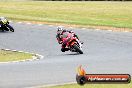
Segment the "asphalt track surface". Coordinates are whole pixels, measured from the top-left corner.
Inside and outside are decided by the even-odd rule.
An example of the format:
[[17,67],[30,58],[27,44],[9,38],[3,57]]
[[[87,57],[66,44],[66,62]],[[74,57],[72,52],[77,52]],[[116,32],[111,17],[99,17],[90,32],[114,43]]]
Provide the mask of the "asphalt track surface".
[[84,69],[85,69],[87,73],[127,73],[132,74],[132,33],[130,32],[115,32],[99,30],[85,29],[81,29],[73,28],[72,30],[76,32],[80,38],[84,43],[83,48],[84,54],[82,55],[77,55],[76,53],[68,52],[62,53],[60,50],[60,46],[57,42],[55,36],[56,38],[56,26],[44,25],[33,24],[19,23],[11,23],[11,25],[15,28],[15,32],[14,33],[8,32],[0,32],[0,48],[27,51],[32,53],[36,53],[40,54],[44,56],[44,58],[40,60],[24,62],[16,63],[0,64],[0,88],[21,88],[37,86],[41,85],[58,84],[64,83],[75,82],[76,70],[76,68],[80,65],[82,65]]

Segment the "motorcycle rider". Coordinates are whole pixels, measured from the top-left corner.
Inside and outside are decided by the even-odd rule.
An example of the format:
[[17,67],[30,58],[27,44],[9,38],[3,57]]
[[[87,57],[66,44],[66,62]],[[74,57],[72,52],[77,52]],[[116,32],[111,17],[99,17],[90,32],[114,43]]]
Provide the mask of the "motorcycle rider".
[[[0,30],[4,31],[3,27],[4,28],[4,25],[3,22],[7,22],[9,24],[8,20],[5,17],[0,17]],[[2,22],[2,21],[4,21]]]
[[4,17],[0,17],[0,30],[5,31],[1,28],[3,27],[2,22],[2,21]]
[[66,45],[67,44],[63,43],[62,36],[63,34],[67,32],[70,33],[79,40],[78,36],[72,31],[64,29],[62,28],[64,27],[59,27],[61,26],[57,27],[57,33],[56,37],[58,41],[59,44],[62,44],[61,52],[62,51],[63,52],[70,50],[67,48],[66,49]]

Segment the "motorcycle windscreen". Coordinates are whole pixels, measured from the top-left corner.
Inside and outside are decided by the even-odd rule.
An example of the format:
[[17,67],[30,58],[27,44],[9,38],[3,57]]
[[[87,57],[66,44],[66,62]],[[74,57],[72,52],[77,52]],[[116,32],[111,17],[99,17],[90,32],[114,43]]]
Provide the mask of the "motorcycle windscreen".
[[68,37],[68,33],[66,31],[64,34],[63,32],[62,38],[67,38]]

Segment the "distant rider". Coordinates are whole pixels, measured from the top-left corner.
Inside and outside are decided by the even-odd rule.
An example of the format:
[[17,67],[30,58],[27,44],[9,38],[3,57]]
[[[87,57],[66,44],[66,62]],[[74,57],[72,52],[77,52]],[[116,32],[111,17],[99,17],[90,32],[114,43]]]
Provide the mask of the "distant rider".
[[64,42],[63,44],[62,36],[63,34],[67,32],[70,33],[79,40],[78,36],[72,31],[64,29],[62,28],[64,27],[57,27],[57,33],[56,37],[57,39],[59,44],[62,44],[62,46],[61,51],[64,52],[69,50],[70,49],[66,48],[66,44]]
[[2,21],[4,17],[0,17],[0,30],[5,31],[2,29],[3,25]]
[[0,30],[4,31],[3,27],[4,29],[4,25],[3,22],[7,22],[5,23],[9,24],[8,20],[4,17],[0,17]]

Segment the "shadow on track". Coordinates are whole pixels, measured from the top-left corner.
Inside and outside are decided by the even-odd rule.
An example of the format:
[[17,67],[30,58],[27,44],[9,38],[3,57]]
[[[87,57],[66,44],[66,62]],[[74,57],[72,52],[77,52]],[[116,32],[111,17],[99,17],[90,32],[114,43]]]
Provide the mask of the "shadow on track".
[[80,55],[82,54],[76,53],[63,53],[65,54],[60,54],[60,56],[71,56]]
[[9,31],[4,31],[0,30],[0,33],[12,33]]

